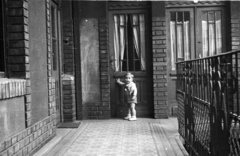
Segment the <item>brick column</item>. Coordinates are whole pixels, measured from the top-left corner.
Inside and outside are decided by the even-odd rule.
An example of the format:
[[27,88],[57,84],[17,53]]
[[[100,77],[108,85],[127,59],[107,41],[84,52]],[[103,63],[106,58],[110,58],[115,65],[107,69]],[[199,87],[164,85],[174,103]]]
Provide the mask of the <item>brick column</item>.
[[74,69],[75,71],[74,64],[74,51],[73,46],[74,48],[73,37],[73,23],[72,19],[68,19],[63,21],[63,39],[64,43],[63,46],[63,68],[64,74],[67,74],[74,75]]
[[62,77],[63,93],[63,118],[64,122],[72,122],[76,120],[76,108],[75,91],[75,84],[74,77],[70,75],[65,75]]
[[101,104],[98,109],[100,113],[99,118],[100,119],[105,119],[110,118],[110,85],[109,60],[108,41],[108,26],[106,20],[99,20],[99,31],[100,57],[100,65],[101,91]]
[[153,17],[152,20],[152,35],[153,59],[153,78],[154,98],[154,117],[158,119],[159,118],[168,118],[167,111],[168,113],[167,93],[167,67],[166,40],[166,35],[165,18]]
[[31,124],[31,95],[30,97],[31,91],[30,75],[29,54],[29,42],[28,21],[28,0],[20,0],[16,1],[12,0],[8,0],[7,5],[8,11],[7,15],[8,19],[7,22],[8,44],[8,56],[7,54],[8,60],[8,70],[7,68],[9,78],[22,78],[26,79],[26,86],[25,105],[26,127],[29,127]]

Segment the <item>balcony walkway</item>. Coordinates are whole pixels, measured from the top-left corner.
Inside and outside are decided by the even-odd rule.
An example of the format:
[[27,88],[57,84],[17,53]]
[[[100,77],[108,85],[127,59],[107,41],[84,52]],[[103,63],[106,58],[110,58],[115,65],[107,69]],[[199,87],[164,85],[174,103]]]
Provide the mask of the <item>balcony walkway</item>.
[[73,129],[65,128],[57,128],[57,136],[54,138],[35,154],[34,156],[183,156],[188,155],[186,151],[183,147],[179,139],[177,118],[173,118],[166,119],[154,119],[140,118],[136,121],[128,121],[119,119],[101,120],[85,120],[81,121],[81,125],[77,128]]

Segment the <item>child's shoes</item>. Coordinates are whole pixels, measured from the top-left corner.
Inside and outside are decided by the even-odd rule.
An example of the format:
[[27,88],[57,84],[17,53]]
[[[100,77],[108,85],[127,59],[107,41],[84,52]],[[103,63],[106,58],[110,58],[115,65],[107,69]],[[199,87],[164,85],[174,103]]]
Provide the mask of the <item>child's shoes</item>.
[[137,120],[136,116],[132,116],[134,117],[129,118],[129,121],[136,121]]
[[123,119],[127,120],[131,119],[131,116],[129,115],[127,116]]

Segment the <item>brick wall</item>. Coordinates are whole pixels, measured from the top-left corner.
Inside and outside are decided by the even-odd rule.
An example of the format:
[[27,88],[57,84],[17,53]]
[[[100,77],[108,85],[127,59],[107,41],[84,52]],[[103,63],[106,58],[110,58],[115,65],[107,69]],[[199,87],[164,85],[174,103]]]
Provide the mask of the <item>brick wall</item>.
[[9,78],[22,78],[26,79],[26,90],[25,103],[26,103],[25,107],[26,113],[25,112],[26,120],[26,127],[30,126],[31,124],[31,98],[30,94],[31,92],[30,84],[30,79],[29,52],[29,44],[28,23],[28,0],[17,0],[19,1],[8,0],[6,6],[8,11],[7,14],[7,32],[8,38],[7,45],[8,49],[7,54],[8,59],[7,64],[7,74]]
[[31,155],[31,153],[33,153],[41,147],[49,140],[56,135],[56,128],[54,124],[54,120],[55,120],[54,116],[50,116],[26,129],[8,138],[3,142],[0,143],[0,155],[5,156],[13,156],[11,155],[18,156],[24,156]]
[[[23,156],[30,155],[41,147],[48,141],[56,135],[56,123],[54,99],[55,81],[51,77],[51,72],[49,72],[49,116],[35,124],[31,125],[31,93],[30,86],[29,55],[29,49],[28,21],[28,0],[8,0],[7,3],[8,13],[8,17],[7,30],[9,38],[8,39],[8,70],[9,78],[23,78],[23,84],[18,84],[18,82],[14,82],[10,79],[6,80],[10,83],[4,84],[5,88],[9,88],[4,91],[9,91],[10,98],[12,98],[19,95],[25,95],[25,109],[26,125],[26,129],[20,132],[9,137],[0,143],[0,155],[25,155]],[[46,0],[46,6],[48,9],[46,15],[49,21],[49,15],[50,1]],[[21,93],[19,89],[23,85],[24,92]],[[50,45],[50,41],[48,37],[47,43]],[[49,34],[51,28],[47,27]],[[48,69],[51,69],[49,65],[50,62],[48,62]],[[6,98],[8,95],[6,93]],[[48,49],[49,52],[49,46]]]
[[74,74],[74,51],[73,46],[74,48],[73,37],[73,23],[72,19],[65,19],[63,22],[63,42],[64,40],[63,49],[63,70],[65,74],[75,75]]
[[154,99],[154,117],[158,119],[159,118],[166,118],[168,117],[167,112],[168,112],[167,93],[167,64],[166,43],[166,33],[165,18],[153,17],[152,20],[152,38],[153,58],[153,79]]

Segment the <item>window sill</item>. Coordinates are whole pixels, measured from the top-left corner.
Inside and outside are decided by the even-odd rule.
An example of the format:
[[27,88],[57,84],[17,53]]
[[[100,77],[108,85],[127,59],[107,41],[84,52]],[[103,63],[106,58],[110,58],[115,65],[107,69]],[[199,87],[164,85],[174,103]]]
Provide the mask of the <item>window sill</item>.
[[0,100],[5,99],[21,96],[25,95],[26,93],[26,80],[22,79],[12,79],[4,78],[0,78]]

